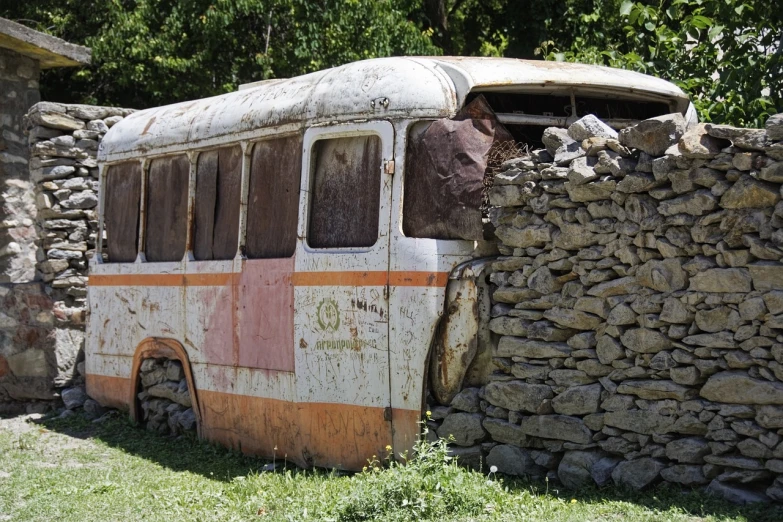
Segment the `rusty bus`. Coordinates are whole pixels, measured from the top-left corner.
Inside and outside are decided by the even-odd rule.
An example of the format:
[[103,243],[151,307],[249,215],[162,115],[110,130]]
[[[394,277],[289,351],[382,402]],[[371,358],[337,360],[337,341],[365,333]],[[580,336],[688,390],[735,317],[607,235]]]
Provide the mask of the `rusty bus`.
[[491,340],[486,324],[488,261],[480,205],[488,151],[500,141],[539,143],[545,126],[566,126],[581,114],[593,113],[617,128],[645,118],[673,112],[695,117],[685,93],[668,82],[640,74],[595,66],[503,59],[437,57],[371,59],[291,79],[260,82],[225,95],[136,112],[112,128],[100,145],[100,233],[108,238],[91,261],[86,368],[88,393],[104,405],[126,408],[139,419],[139,368],[145,357],[177,359],[183,364],[200,437],[262,456],[283,455],[300,465],[358,469],[389,445],[396,454],[411,447],[419,434],[425,394],[448,399],[464,384],[486,378]]

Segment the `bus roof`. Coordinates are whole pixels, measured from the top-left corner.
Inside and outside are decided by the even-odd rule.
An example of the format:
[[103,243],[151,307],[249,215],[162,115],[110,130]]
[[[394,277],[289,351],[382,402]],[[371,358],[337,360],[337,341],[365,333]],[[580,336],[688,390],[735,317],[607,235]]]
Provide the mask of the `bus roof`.
[[429,118],[453,117],[470,91],[501,91],[552,94],[573,91],[607,97],[619,96],[668,102],[673,110],[684,112],[688,105],[688,98],[678,87],[664,80],[635,72],[593,65],[500,58],[452,57],[397,57],[365,60],[289,79],[251,84],[236,92],[139,111],[126,117],[109,131],[100,146],[98,157],[104,162],[204,147],[257,137],[262,129],[297,130],[306,125],[362,119]]

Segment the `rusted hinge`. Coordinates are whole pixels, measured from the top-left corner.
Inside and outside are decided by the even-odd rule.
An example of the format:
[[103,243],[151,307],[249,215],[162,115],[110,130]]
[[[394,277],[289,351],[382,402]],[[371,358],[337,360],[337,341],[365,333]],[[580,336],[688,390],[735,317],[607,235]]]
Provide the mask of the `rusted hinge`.
[[395,170],[395,162],[392,158],[392,160],[386,160],[384,163],[384,172],[387,174],[393,175]]
[[392,419],[392,408],[390,407],[386,407],[385,406],[383,415],[385,421],[391,421]]

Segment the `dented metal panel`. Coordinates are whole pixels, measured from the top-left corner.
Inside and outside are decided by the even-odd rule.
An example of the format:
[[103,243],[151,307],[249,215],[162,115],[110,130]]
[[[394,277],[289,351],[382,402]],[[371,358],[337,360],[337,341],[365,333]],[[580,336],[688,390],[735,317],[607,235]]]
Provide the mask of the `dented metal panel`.
[[[463,388],[464,380],[479,351],[479,334],[486,317],[480,314],[482,297],[487,298],[485,279],[493,259],[479,259],[464,263],[456,267],[450,275],[446,291],[445,312],[439,323],[433,343],[430,361],[430,390],[440,404],[450,404],[455,395]],[[482,354],[487,353],[486,329],[482,332]],[[476,368],[474,372],[482,373],[482,369]]]

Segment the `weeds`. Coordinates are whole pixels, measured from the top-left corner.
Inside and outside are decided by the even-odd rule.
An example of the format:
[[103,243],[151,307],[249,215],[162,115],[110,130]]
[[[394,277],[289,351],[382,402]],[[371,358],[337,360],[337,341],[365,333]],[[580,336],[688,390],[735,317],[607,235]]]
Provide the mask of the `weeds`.
[[[286,469],[265,473],[274,463],[251,458],[198,440],[165,438],[134,427],[118,417],[97,425],[80,418],[46,422],[47,430],[33,429],[19,436],[4,430],[0,418],[0,520],[85,522],[116,520],[232,520],[353,522],[367,520],[400,521],[480,521],[571,522],[596,521],[651,522],[747,522],[783,520],[781,508],[770,506],[736,507],[702,493],[662,487],[642,492],[590,488],[578,491],[561,491],[544,483],[505,478],[491,472],[489,476],[459,468],[448,452],[446,441],[419,441],[410,454],[394,460],[390,448],[367,464],[366,470],[352,475],[337,471]],[[279,469],[287,458],[278,454],[275,460]]]
[[339,503],[336,510],[336,520],[345,521],[447,519],[457,514],[465,516],[478,516],[493,511],[503,492],[500,484],[477,473],[469,472],[458,466],[456,460],[448,454],[447,442],[443,438],[431,443],[423,438],[416,443],[410,460],[403,454],[401,461],[396,461],[390,453],[381,462],[374,458],[365,470],[350,479],[350,494]]

